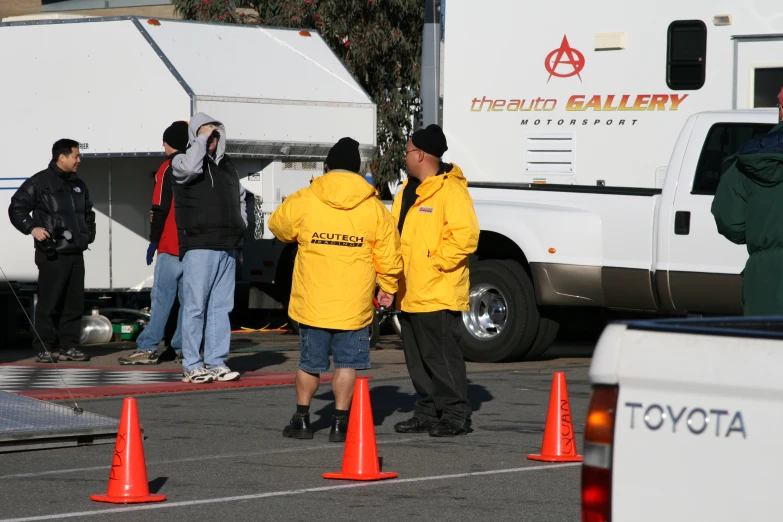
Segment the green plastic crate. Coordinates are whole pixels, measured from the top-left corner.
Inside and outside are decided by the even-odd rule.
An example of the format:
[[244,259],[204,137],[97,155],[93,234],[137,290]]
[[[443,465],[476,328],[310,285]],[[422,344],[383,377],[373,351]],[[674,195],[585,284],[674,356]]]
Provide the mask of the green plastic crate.
[[113,331],[115,335],[119,334],[121,341],[135,341],[138,336],[140,332],[140,328],[138,324],[134,323],[128,324],[122,323],[112,325]]

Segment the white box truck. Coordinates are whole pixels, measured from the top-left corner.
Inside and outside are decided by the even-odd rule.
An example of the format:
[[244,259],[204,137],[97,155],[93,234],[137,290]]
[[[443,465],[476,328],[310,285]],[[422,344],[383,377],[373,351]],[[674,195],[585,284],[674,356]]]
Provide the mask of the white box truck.
[[552,343],[560,322],[570,320],[568,312],[585,307],[653,314],[741,314],[739,284],[747,253],[718,234],[710,210],[715,189],[732,156],[746,140],[766,133],[777,121],[777,96],[783,83],[783,5],[770,1],[663,0],[648,6],[631,6],[618,0],[529,2],[491,0],[481,3],[453,0],[442,3],[439,17],[429,11],[438,2],[428,2],[428,21],[436,28],[426,32],[423,91],[424,124],[441,122],[450,147],[443,160],[457,162],[466,175],[481,229],[478,251],[471,264],[471,309],[464,316],[463,352],[471,359],[489,361],[537,357]]
[[[83,159],[79,172],[89,188],[96,213],[97,238],[85,255],[87,292],[117,298],[151,289],[154,268],[144,262],[149,232],[149,211],[155,172],[163,160],[162,131],[175,120],[187,120],[199,110],[224,121],[228,134],[227,151],[234,159],[247,192],[250,223],[237,279],[251,286],[248,301],[239,306],[282,308],[286,304],[294,251],[265,232],[263,218],[274,210],[283,197],[307,186],[313,176],[322,175],[322,162],[331,146],[341,137],[350,136],[358,141],[363,162],[369,159],[376,145],[376,106],[317,32],[130,17],[29,21],[0,24],[0,61],[4,74],[0,89],[5,124],[0,125],[0,140],[8,151],[0,178],[0,207],[7,209],[12,195],[24,180],[48,165],[52,143],[65,137],[79,141]],[[0,264],[12,285],[34,285],[37,279],[32,238],[18,233],[6,218],[0,221]],[[12,311],[17,304],[7,300]]]

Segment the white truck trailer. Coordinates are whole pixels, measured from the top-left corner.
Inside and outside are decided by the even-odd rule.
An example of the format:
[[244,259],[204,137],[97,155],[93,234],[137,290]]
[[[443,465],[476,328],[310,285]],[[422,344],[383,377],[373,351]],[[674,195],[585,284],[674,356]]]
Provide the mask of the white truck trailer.
[[[205,112],[225,123],[228,135],[227,151],[234,159],[247,192],[250,222],[238,278],[252,286],[246,306],[280,308],[285,305],[294,251],[264,232],[263,217],[271,213],[283,197],[307,185],[313,176],[322,175],[322,162],[329,148],[344,135],[358,140],[363,161],[368,160],[376,145],[376,105],[316,32],[130,17],[29,21],[0,24],[0,59],[4,76],[0,89],[5,124],[0,126],[0,140],[8,151],[0,179],[0,207],[7,209],[12,195],[24,180],[48,165],[54,140],[65,137],[79,141],[83,159],[79,173],[88,185],[96,213],[97,240],[85,254],[87,292],[112,297],[150,290],[154,267],[145,265],[144,257],[148,243],[150,203],[155,171],[163,160],[162,131],[174,120],[187,120],[197,112]],[[7,218],[0,220],[0,265],[12,284],[34,284],[37,279],[32,238],[14,230]]]
[[547,183],[618,187],[660,188],[677,136],[689,116],[701,111],[775,107],[783,81],[783,6],[771,0],[748,2],[737,0],[662,0],[640,12],[620,0],[527,2],[488,0],[480,5],[464,0],[449,0],[443,12],[444,27],[442,81],[442,121],[450,146],[449,157],[459,161],[470,182]]
[[528,2],[492,0],[478,4],[464,0],[452,0],[441,5],[441,16],[427,14],[435,30],[425,32],[428,39],[443,37],[424,60],[424,124],[441,121],[450,146],[443,160],[459,163],[468,181],[481,229],[478,251],[471,265],[471,309],[464,316],[463,352],[471,359],[493,362],[541,355],[554,339],[560,322],[569,320],[576,308],[586,308],[660,314],[741,314],[739,283],[748,252],[718,235],[710,209],[715,190],[732,154],[748,139],[764,134],[777,122],[777,96],[783,84],[783,5],[770,1],[663,0],[639,12],[619,0]]

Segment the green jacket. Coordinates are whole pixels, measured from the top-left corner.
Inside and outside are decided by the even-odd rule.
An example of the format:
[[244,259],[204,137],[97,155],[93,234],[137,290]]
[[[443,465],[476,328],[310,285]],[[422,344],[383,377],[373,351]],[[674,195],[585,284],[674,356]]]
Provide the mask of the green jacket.
[[733,164],[721,177],[711,209],[719,233],[736,244],[746,244],[749,257],[742,275],[742,302],[745,316],[774,315],[783,315],[783,182],[783,123],[779,123],[767,135],[748,141],[739,151]]

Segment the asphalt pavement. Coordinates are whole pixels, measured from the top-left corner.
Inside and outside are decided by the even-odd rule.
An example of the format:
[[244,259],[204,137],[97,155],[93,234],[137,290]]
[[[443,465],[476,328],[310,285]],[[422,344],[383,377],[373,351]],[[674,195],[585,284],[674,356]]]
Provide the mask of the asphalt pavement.
[[[145,433],[144,449],[151,491],[168,495],[164,503],[126,506],[95,503],[88,497],[106,492],[114,445],[102,445],[0,454],[0,521],[57,519],[98,520],[116,517],[123,521],[160,520],[277,520],[284,521],[487,520],[580,521],[580,464],[546,464],[528,460],[526,455],[540,451],[553,373],[558,370],[557,359],[519,369],[498,365],[491,371],[469,371],[469,396],[474,410],[472,434],[443,440],[426,434],[406,435],[393,432],[393,424],[410,416],[416,398],[408,377],[371,378],[370,391],[378,449],[384,471],[397,471],[399,478],[374,482],[335,481],[322,478],[322,473],[341,470],[344,444],[328,442],[333,397],[329,385],[323,385],[311,406],[311,417],[317,432],[313,441],[286,440],[280,433],[296,407],[293,386],[283,386],[189,393],[136,396],[140,417]],[[578,449],[581,455],[584,423],[589,396],[588,358],[564,365]],[[118,417],[122,408],[122,397],[78,401],[83,410]]]

